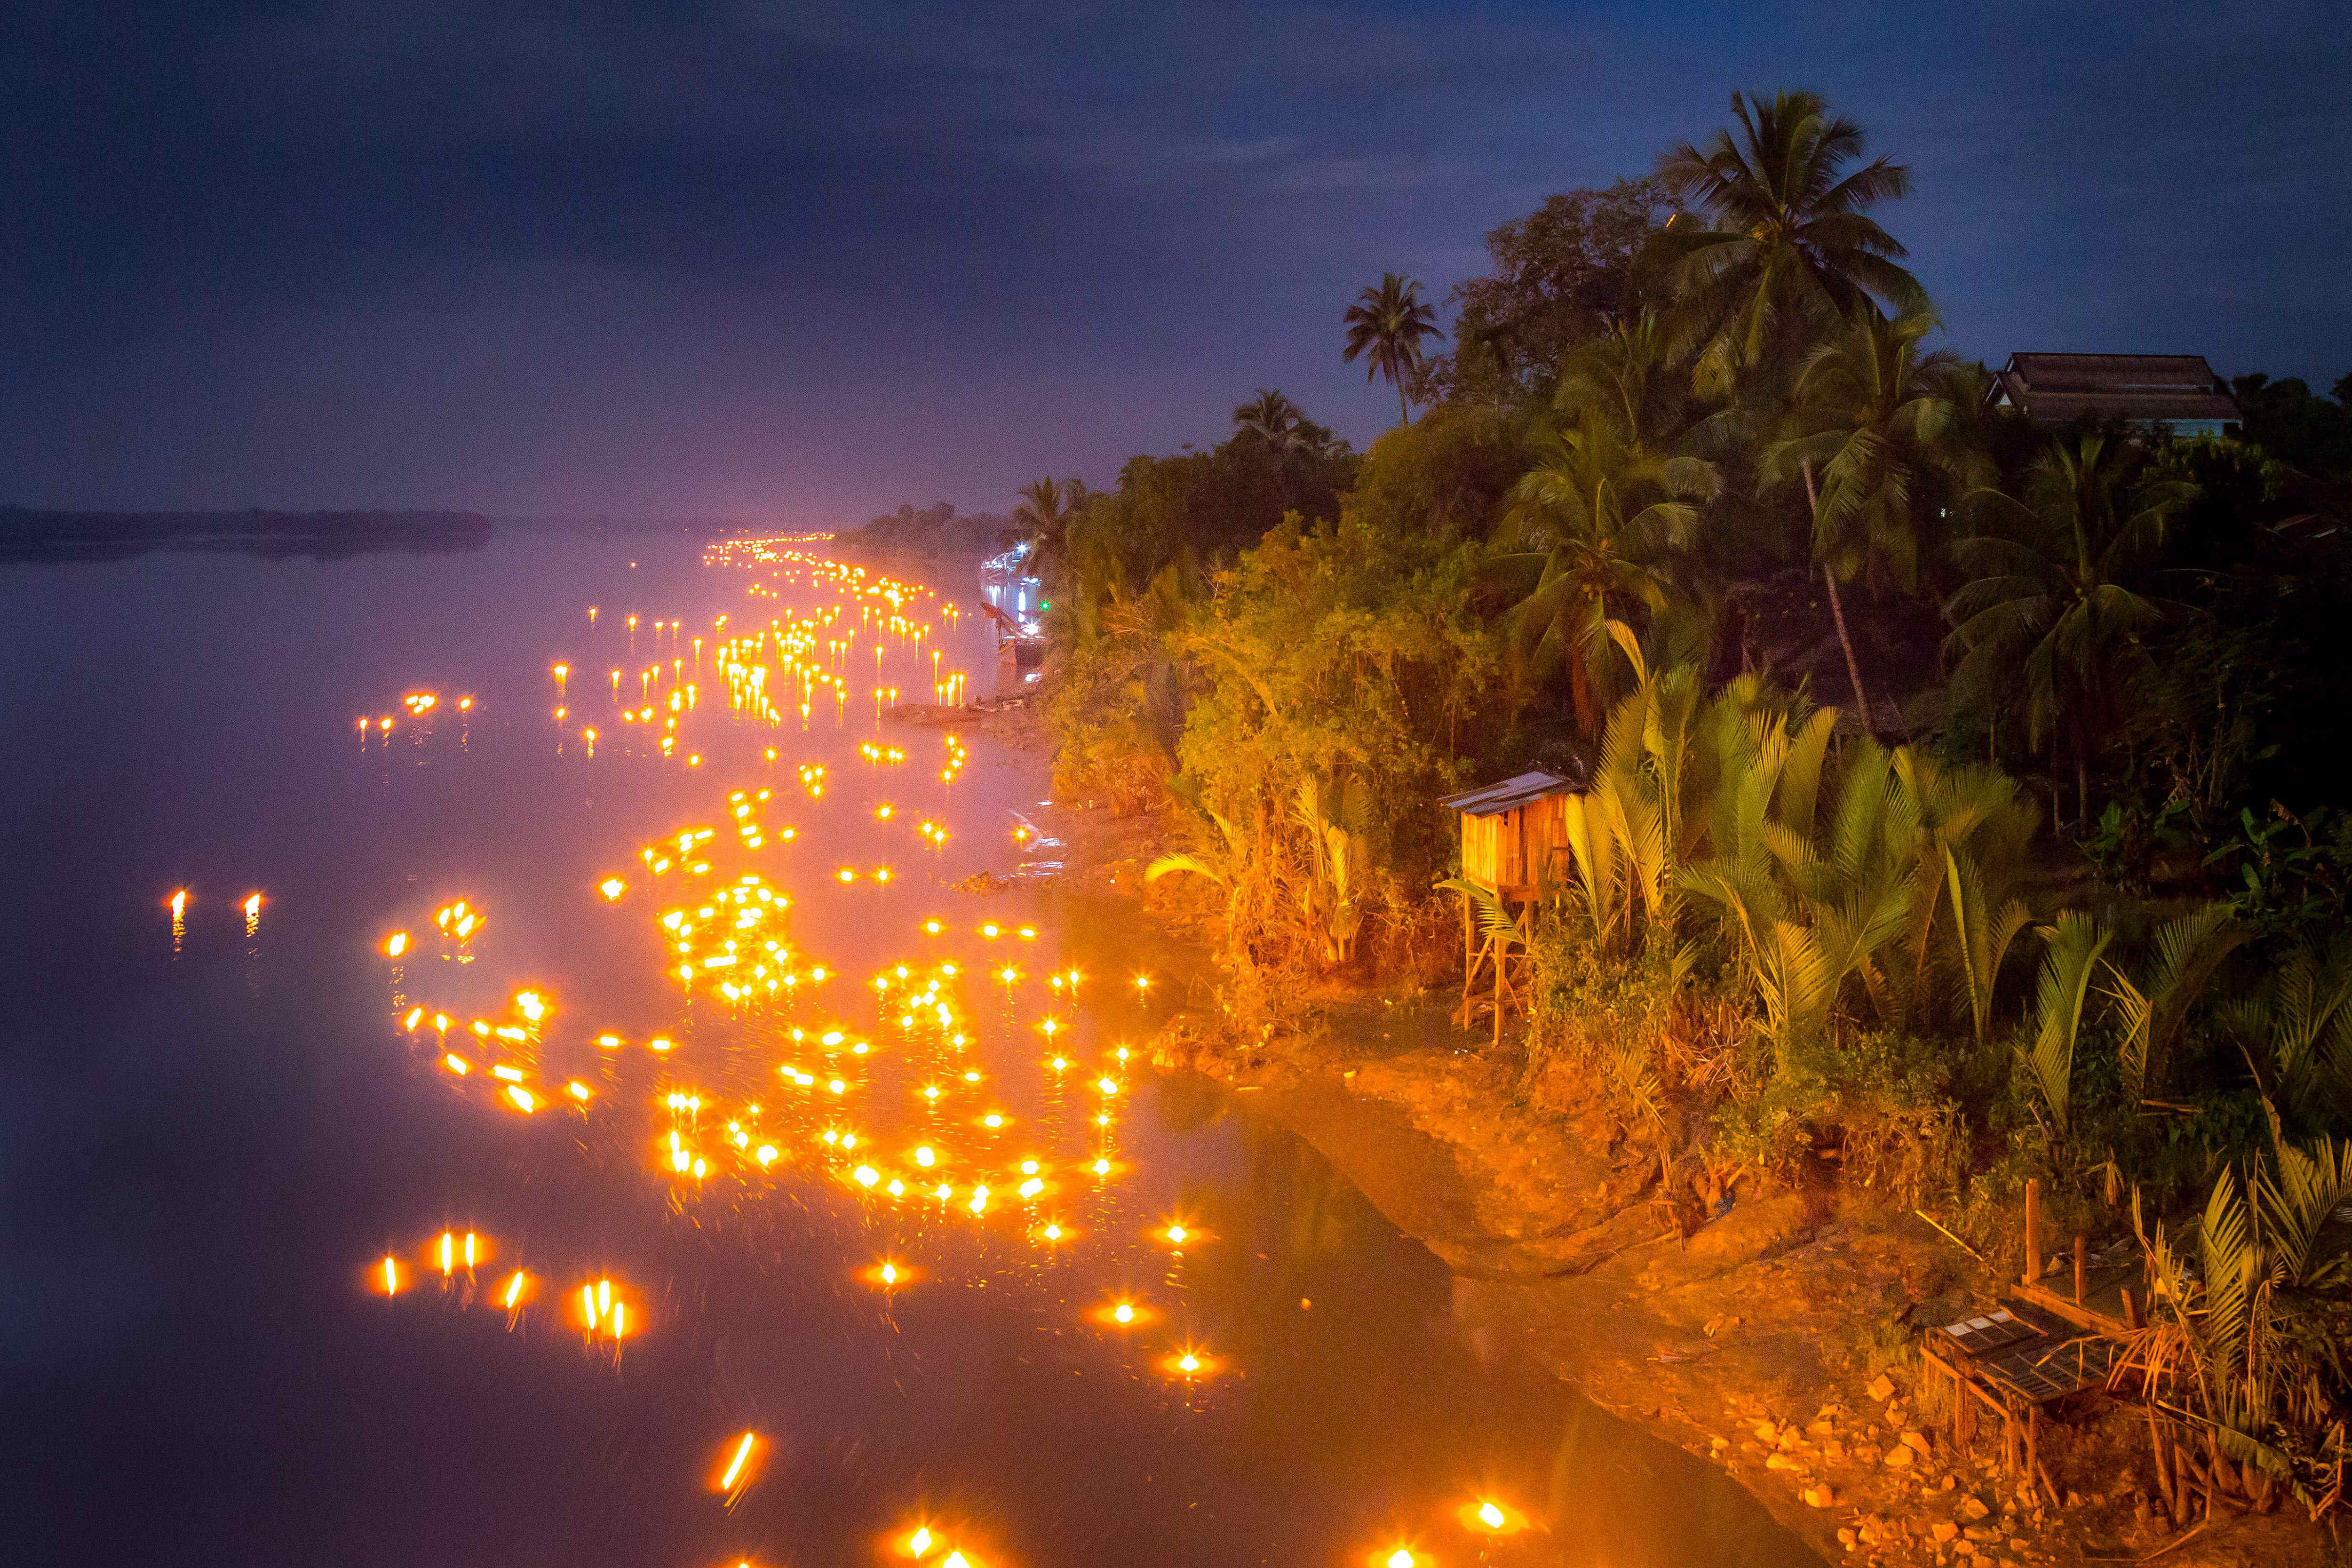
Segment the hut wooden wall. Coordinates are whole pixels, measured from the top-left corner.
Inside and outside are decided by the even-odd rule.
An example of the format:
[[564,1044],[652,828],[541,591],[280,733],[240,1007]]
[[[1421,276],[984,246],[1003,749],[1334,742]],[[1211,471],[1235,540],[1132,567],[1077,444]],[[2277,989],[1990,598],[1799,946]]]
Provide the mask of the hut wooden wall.
[[1462,816],[1462,863],[1465,876],[1499,889],[1525,888],[1565,872],[1560,861],[1568,842],[1565,825],[1569,791],[1533,798],[1514,809],[1485,816]]

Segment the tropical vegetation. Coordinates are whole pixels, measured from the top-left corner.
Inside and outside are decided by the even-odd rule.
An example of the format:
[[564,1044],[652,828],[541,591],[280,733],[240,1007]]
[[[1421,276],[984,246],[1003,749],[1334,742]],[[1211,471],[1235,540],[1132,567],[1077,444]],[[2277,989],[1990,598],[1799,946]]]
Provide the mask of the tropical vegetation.
[[[1936,310],[1883,218],[1911,180],[1816,95],[1734,96],[1729,125],[1613,187],[1562,195],[1487,237],[1494,269],[1456,288],[1451,352],[1416,284],[1392,272],[1345,308],[1338,348],[1398,390],[1401,421],[1359,455],[1272,387],[1239,404],[1220,446],[1130,460],[1107,489],[1045,479],[1024,490],[1013,523],[1056,588],[1045,703],[1065,794],[1162,817],[1178,838],[1150,876],[1209,922],[1233,1016],[1256,1042],[1293,1023],[1318,987],[1421,987],[1459,977],[1465,907],[1526,969],[1528,1007],[1503,1040],[1528,1113],[1587,1116],[1680,1209],[1703,1215],[1745,1184],[1792,1180],[1831,1153],[1857,1189],[1925,1213],[2007,1268],[2018,1266],[2014,1200],[2031,1179],[2061,1221],[2139,1246],[2157,1292],[2129,1364],[2177,1472],[2250,1503],[2332,1507],[2346,1444],[2344,1203],[2352,1186],[2352,952],[2338,936],[2352,887],[2341,627],[2352,622],[2352,376],[2322,398],[2299,381],[2238,380],[2245,423],[2226,441],[2084,422],[2042,429],[1987,399],[1988,372],[1940,345]],[[1459,832],[1440,796],[1536,766],[1573,780],[1556,847],[1518,906],[1462,874]]]

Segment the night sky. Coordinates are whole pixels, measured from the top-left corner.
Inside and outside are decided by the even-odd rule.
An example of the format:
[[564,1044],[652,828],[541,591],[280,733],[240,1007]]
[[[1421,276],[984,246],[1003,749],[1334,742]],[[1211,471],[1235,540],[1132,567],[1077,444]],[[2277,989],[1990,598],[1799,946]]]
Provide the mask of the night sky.
[[1017,484],[1047,471],[1108,482],[1127,455],[1222,439],[1234,402],[1275,385],[1361,446],[1394,418],[1394,395],[1340,362],[1339,311],[1385,269],[1415,274],[1434,297],[1483,265],[1482,234],[1559,190],[1649,171],[1664,146],[1723,124],[1730,90],[1816,87],[1915,172],[1915,196],[1881,212],[1943,311],[1954,348],[1997,361],[2013,348],[2205,353],[2223,374],[2302,374],[2322,388],[2352,367],[2352,49],[2340,5],[1801,6],[1114,6],[715,4],[416,5],[390,0],[151,5],[18,0],[0,38],[0,500],[71,507],[457,506],[505,513],[707,517],[839,524],[908,500],[1002,510]]

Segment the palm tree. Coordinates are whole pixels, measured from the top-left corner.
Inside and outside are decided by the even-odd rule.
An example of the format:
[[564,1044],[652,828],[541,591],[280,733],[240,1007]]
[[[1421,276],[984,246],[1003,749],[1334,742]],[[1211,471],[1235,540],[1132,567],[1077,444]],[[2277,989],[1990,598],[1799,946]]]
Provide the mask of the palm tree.
[[1511,490],[1497,542],[1505,552],[1489,557],[1484,571],[1492,578],[1516,585],[1521,596],[1507,616],[1515,647],[1523,659],[1558,658],[1567,667],[1577,723],[1587,735],[1597,733],[1611,704],[1619,658],[1617,630],[1636,604],[1656,613],[1669,603],[1669,584],[1658,558],[1685,542],[1699,518],[1698,504],[1720,494],[1721,478],[1714,465],[1692,457],[1654,455],[1627,435],[1614,418],[1595,415],[1542,439],[1536,465]]
[[1280,449],[1298,443],[1304,419],[1301,410],[1279,390],[1259,388],[1255,398],[1236,406],[1231,416],[1237,433],[1253,435]]
[[1410,408],[1406,401],[1405,378],[1423,359],[1422,344],[1425,339],[1444,337],[1431,308],[1418,298],[1418,282],[1389,272],[1379,286],[1367,286],[1342,316],[1347,336],[1343,360],[1349,363],[1369,353],[1368,379],[1384,375],[1399,391],[1402,422],[1410,423]]
[[1807,90],[1779,93],[1769,104],[1735,92],[1730,102],[1739,134],[1720,129],[1703,151],[1685,142],[1662,158],[1659,175],[1674,196],[1706,210],[1711,228],[1681,216],[1670,223],[1663,238],[1675,260],[1672,281],[1689,311],[1691,336],[1703,343],[1695,372],[1700,389],[1717,395],[1813,326],[1849,314],[1867,299],[1906,311],[1924,301],[1918,281],[1895,260],[1907,253],[1864,209],[1909,192],[1908,170],[1880,157],[1848,174],[1843,171],[1862,151],[1863,132],[1847,118],[1831,118],[1822,97]]
[[1822,572],[1857,706],[1866,728],[1875,730],[1838,586],[1868,572],[1884,574],[1907,591],[1916,585],[1918,546],[1915,510],[1955,419],[1942,387],[1952,359],[1945,353],[1920,353],[1921,340],[1937,324],[1931,313],[1920,308],[1891,321],[1864,300],[1838,332],[1816,348],[1799,374],[1790,414],[1798,431],[1767,455],[1766,477],[1782,482],[1801,475],[1813,519],[1811,553]]
[[2063,729],[2075,754],[2078,818],[2087,824],[2087,763],[2092,746],[2118,719],[2129,677],[2147,659],[2138,637],[2160,618],[2163,603],[2125,584],[2159,554],[2172,518],[2195,492],[2181,481],[2140,481],[2147,458],[2136,447],[2089,435],[2075,444],[2053,443],[2030,471],[2024,501],[1988,489],[1971,492],[1968,501],[1990,516],[1996,530],[1958,542],[1954,553],[1972,576],[1946,607],[1956,627],[1946,647],[1959,658],[1952,686],[1958,701],[1990,711],[2022,701],[2031,747],[2041,752]]
[[1689,423],[1688,394],[1666,374],[1673,361],[1666,330],[1654,312],[1646,310],[1615,321],[1600,336],[1579,342],[1562,360],[1553,398],[1555,411],[1565,424],[1603,417],[1632,439],[1653,450],[1662,450],[1682,435]]
[[1052,591],[1067,574],[1070,558],[1069,531],[1072,521],[1083,510],[1088,496],[1084,481],[1075,478],[1058,480],[1046,476],[1022,487],[1010,521],[1027,533],[1029,569]]

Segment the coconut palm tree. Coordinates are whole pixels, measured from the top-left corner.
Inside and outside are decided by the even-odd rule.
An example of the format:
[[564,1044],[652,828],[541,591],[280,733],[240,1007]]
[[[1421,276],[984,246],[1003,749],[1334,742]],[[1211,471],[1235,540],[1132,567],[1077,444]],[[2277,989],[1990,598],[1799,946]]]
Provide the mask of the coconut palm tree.
[[1578,342],[1563,358],[1554,393],[1554,409],[1564,424],[1603,418],[1650,450],[1664,450],[1685,432],[1690,422],[1689,395],[1679,377],[1670,374],[1673,363],[1668,331],[1654,312],[1648,310],[1613,322],[1599,336]]
[[1515,649],[1524,661],[1559,660],[1567,667],[1577,724],[1588,736],[1598,732],[1612,703],[1621,656],[1617,630],[1637,605],[1655,613],[1667,607],[1670,589],[1662,557],[1685,542],[1699,519],[1699,504],[1720,494],[1721,478],[1714,465],[1693,457],[1655,455],[1630,437],[1614,418],[1597,414],[1541,439],[1535,466],[1513,487],[1496,540],[1503,552],[1489,557],[1484,570],[1488,578],[1512,586],[1519,595],[1507,618]]
[[1066,577],[1070,562],[1069,526],[1087,503],[1088,490],[1082,480],[1073,478],[1058,480],[1046,476],[1022,487],[1010,521],[1027,534],[1029,568],[1051,591]]
[[1703,149],[1682,142],[1662,158],[1659,175],[1674,196],[1704,210],[1712,226],[1684,216],[1670,222],[1664,237],[1689,338],[1700,347],[1695,375],[1702,391],[1720,396],[1741,376],[1822,324],[1849,314],[1867,299],[1906,311],[1924,302],[1921,286],[1896,260],[1907,253],[1864,210],[1908,193],[1909,173],[1882,157],[1845,173],[1863,150],[1863,132],[1853,121],[1831,115],[1818,93],[1780,92],[1769,103],[1735,92],[1730,102],[1738,131],[1719,130]]
[[1946,648],[1958,658],[1952,687],[1958,702],[1989,711],[2021,702],[2032,748],[2052,748],[2063,730],[2074,751],[2078,818],[2087,823],[2087,761],[2094,745],[2119,719],[2129,676],[2147,660],[2138,637],[2159,619],[2165,603],[2126,585],[2157,559],[2172,519],[2196,491],[2187,482],[2143,479],[2147,456],[2136,447],[2089,435],[2074,443],[2054,442],[2032,468],[2022,501],[1990,489],[1972,491],[1967,501],[1990,524],[1988,531],[1958,542],[1953,549],[1964,570],[1975,574],[1950,600],[1946,612],[1956,626]]
[[1405,389],[1406,375],[1423,362],[1423,342],[1445,335],[1436,325],[1433,310],[1419,298],[1417,281],[1389,272],[1379,286],[1367,286],[1342,316],[1347,336],[1343,358],[1348,363],[1368,354],[1368,380],[1384,375],[1399,391],[1402,423],[1411,422]]
[[1304,423],[1303,412],[1279,390],[1258,388],[1255,398],[1236,406],[1231,416],[1237,433],[1253,435],[1278,448],[1297,444]]
[[1766,481],[1786,483],[1801,478],[1812,515],[1811,554],[1823,577],[1860,717],[1875,730],[1839,586],[1866,574],[1886,576],[1906,591],[1916,586],[1918,549],[1916,513],[1954,423],[1954,410],[1943,389],[1952,357],[1941,352],[1922,354],[1920,342],[1937,323],[1925,308],[1889,320],[1866,300],[1807,359],[1792,391],[1790,434],[1767,455]]

